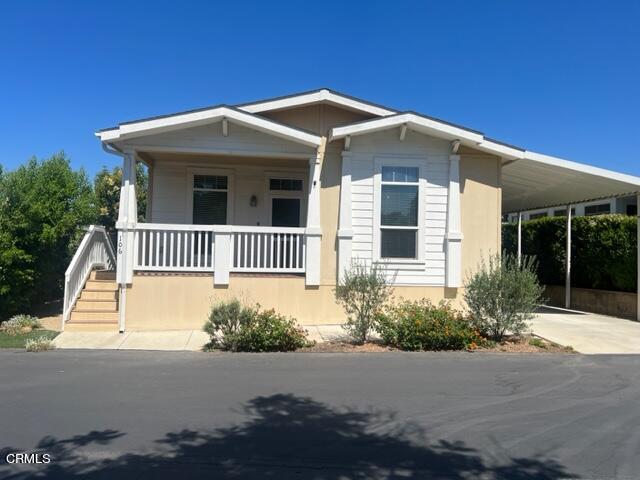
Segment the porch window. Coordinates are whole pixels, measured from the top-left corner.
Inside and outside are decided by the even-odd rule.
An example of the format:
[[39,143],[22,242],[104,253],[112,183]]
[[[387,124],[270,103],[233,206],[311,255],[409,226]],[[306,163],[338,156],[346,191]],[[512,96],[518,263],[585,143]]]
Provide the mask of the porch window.
[[281,191],[302,191],[303,187],[303,183],[301,179],[281,178],[270,178],[270,190]]
[[227,223],[228,182],[228,177],[219,175],[193,175],[193,224],[214,225],[218,224],[223,225]]
[[382,166],[381,176],[380,247],[380,258],[392,258],[417,259],[418,213],[419,191],[419,167],[390,166]]

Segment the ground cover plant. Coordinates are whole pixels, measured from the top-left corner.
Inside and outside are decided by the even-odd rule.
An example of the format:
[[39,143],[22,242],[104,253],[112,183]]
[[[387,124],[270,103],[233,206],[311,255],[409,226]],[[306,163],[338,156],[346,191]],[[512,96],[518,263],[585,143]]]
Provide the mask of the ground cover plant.
[[424,350],[459,350],[475,348],[484,341],[463,313],[454,309],[445,302],[435,305],[428,300],[423,299],[415,301],[402,300],[387,307],[378,315],[376,325],[384,344],[403,350],[413,351]]

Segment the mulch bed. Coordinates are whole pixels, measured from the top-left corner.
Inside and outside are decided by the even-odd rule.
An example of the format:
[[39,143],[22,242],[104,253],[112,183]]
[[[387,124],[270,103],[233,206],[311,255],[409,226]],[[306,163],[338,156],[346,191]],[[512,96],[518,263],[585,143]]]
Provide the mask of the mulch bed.
[[[565,347],[537,337],[527,335],[520,337],[509,337],[502,342],[493,346],[479,347],[473,350],[469,350],[470,353],[478,352],[507,353],[576,353],[571,347]],[[295,352],[310,353],[375,353],[400,351],[397,349],[374,342],[365,343],[364,345],[356,345],[347,341],[332,341],[328,342],[319,342],[312,346],[299,349]],[[531,339],[535,339],[533,344],[530,343]]]

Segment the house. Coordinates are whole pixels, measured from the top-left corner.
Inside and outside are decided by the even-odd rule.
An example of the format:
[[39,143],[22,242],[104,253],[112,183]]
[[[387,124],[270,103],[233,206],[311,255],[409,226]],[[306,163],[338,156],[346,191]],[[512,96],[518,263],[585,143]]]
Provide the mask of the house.
[[[113,249],[103,229],[91,227],[66,273],[63,328],[80,329],[143,330],[201,328],[214,302],[234,296],[295,317],[302,324],[342,323],[345,314],[335,301],[333,289],[354,260],[380,263],[393,283],[395,295],[410,299],[427,298],[461,304],[463,279],[487,255],[500,251],[502,213],[640,190],[638,178],[541,155],[488,138],[481,132],[411,111],[399,111],[326,89],[232,106],[221,105],[127,122],[96,132],[104,149],[124,159],[117,244]],[[145,223],[137,222],[135,189],[136,161],[145,163],[149,172],[148,210]],[[539,178],[552,178],[540,189]]]
[[[578,203],[572,206],[572,214],[575,216],[594,216],[608,214],[619,214],[633,216],[637,216],[637,199],[635,195],[625,195],[620,197],[615,197]],[[554,207],[520,212],[523,221],[547,217],[566,216],[566,207]],[[505,218],[507,222],[514,223],[518,222],[518,212],[506,214]]]

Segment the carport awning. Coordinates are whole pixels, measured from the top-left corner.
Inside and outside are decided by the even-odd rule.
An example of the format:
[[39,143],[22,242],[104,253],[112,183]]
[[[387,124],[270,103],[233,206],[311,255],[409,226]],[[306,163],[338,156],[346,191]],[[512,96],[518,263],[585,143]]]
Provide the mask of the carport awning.
[[640,192],[640,178],[578,163],[559,159],[526,151],[523,158],[505,161],[502,170],[502,212],[506,213],[578,203],[586,201],[625,195]]

